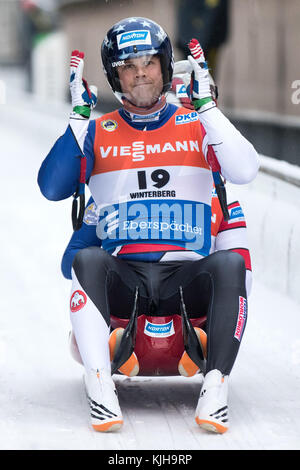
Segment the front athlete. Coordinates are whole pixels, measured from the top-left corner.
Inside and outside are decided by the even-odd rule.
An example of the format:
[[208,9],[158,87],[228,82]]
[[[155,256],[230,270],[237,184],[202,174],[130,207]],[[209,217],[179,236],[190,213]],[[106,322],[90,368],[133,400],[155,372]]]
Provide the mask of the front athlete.
[[[228,428],[227,409],[228,377],[237,356],[242,335],[236,335],[241,299],[246,310],[245,265],[243,257],[231,251],[220,251],[211,254],[211,198],[213,182],[211,168],[217,168],[228,181],[237,184],[249,183],[258,171],[258,157],[253,147],[216,107],[211,95],[207,66],[200,45],[191,41],[189,61],[193,69],[192,97],[196,112],[166,103],[165,94],[171,86],[173,70],[173,54],[170,41],[164,30],[151,20],[143,18],[127,18],[114,25],[108,32],[102,44],[102,61],[109,84],[122,105],[120,109],[91,121],[90,113],[95,104],[95,91],[82,80],[83,54],[75,50],[72,56],[70,85],[73,108],[67,130],[58,140],[42,164],[39,174],[39,183],[42,193],[49,199],[60,200],[75,193],[83,173],[81,162],[85,161],[85,177],[99,212],[97,231],[102,246],[90,246],[77,252],[72,267],[72,300],[77,292],[84,299],[71,317],[72,327],[85,369],[86,384],[94,430],[105,431],[118,429],[123,421],[111,374],[108,342],[109,338],[110,314],[129,317],[132,310],[135,288],[139,287],[140,312],[154,315],[179,313],[179,286],[183,287],[188,312],[191,316],[200,310],[207,312],[207,371],[196,411],[196,420],[200,426],[223,433]],[[214,412],[224,407],[222,419]]]

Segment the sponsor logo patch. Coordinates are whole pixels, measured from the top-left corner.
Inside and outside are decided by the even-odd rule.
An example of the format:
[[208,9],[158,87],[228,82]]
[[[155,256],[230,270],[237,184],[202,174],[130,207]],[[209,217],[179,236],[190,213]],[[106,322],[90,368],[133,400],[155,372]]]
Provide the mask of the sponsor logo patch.
[[234,206],[231,210],[230,208],[230,221],[229,219],[228,223],[234,223],[242,221],[244,221],[245,218],[244,215],[242,208],[239,206],[235,207]]
[[117,129],[118,125],[116,121],[114,120],[105,120],[101,122],[101,124],[102,128],[109,132],[111,132]]
[[79,290],[76,290],[72,295],[70,301],[70,308],[72,312],[76,312],[78,311],[86,305],[87,299],[86,295],[83,291]]
[[175,125],[184,124],[199,120],[198,119],[198,113],[194,111],[193,112],[185,114],[180,114],[175,116]]
[[237,322],[234,337],[235,338],[239,341],[241,341],[245,326],[247,317],[247,301],[245,297],[239,296],[239,309]]
[[214,187],[212,191],[212,196],[213,198],[217,198],[218,197],[215,187]]
[[[198,141],[188,140],[183,141],[167,142],[148,144],[143,141],[134,141],[131,146],[116,146],[118,145],[110,146],[100,146],[99,149],[101,158],[114,157],[122,157],[131,156],[133,161],[141,161],[146,159],[147,155],[158,154],[169,152],[200,152]],[[116,128],[111,128],[112,124],[107,124],[108,128],[104,127],[108,131],[112,131]],[[104,121],[100,124],[103,126]],[[113,121],[107,121],[110,123]]]
[[84,215],[84,223],[86,223],[88,225],[96,225],[98,224],[99,216],[99,211],[95,203],[91,203],[86,209]]
[[125,65],[125,61],[123,60],[119,60],[121,61],[112,62],[112,64],[111,64],[113,68]]
[[99,215],[99,222],[96,229],[97,236],[102,242],[102,249],[109,250],[116,245],[117,240],[120,246],[129,240],[134,240],[136,244],[138,240],[164,241],[168,240],[171,243],[182,246],[187,249],[197,250],[201,250],[201,254],[208,254],[211,244],[210,228],[211,226],[211,210],[210,206],[202,203],[195,203],[192,201],[165,199],[153,199],[138,201],[129,201],[124,203],[109,205],[104,205],[100,208]]
[[128,47],[132,45],[151,45],[151,40],[150,31],[144,30],[135,30],[137,31],[125,32],[118,35],[117,34],[117,38],[118,48],[121,49]]
[[176,87],[176,96],[179,98],[184,97],[188,97],[186,88],[184,84],[177,84]]
[[175,334],[173,320],[167,323],[161,324],[156,324],[152,323],[147,320],[146,321],[144,331],[145,334],[149,336],[154,337],[163,338],[171,336]]

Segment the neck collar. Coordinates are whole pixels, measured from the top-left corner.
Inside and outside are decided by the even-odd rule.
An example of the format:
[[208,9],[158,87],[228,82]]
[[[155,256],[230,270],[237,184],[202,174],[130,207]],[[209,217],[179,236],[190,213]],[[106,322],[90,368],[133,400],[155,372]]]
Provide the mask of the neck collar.
[[165,110],[167,105],[166,99],[163,95],[158,101],[155,105],[150,108],[146,109],[140,108],[135,106],[131,103],[125,99],[123,102],[124,107],[123,108],[126,115],[132,122],[147,122],[158,121],[162,112]]

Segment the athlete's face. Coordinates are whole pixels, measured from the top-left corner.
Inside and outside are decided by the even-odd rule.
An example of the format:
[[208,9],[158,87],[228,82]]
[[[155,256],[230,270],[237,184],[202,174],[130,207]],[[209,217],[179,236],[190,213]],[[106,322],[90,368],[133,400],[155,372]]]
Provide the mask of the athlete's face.
[[144,56],[125,60],[124,65],[118,67],[118,73],[123,94],[130,102],[139,107],[150,107],[156,103],[162,92],[163,86],[163,81],[160,61],[158,57],[154,56]]

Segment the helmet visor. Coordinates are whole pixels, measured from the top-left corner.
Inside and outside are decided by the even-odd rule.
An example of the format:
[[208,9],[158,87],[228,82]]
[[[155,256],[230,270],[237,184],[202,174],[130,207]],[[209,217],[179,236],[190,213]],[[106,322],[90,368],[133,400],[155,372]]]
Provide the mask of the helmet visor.
[[145,108],[153,106],[159,99],[162,94],[164,85],[163,80],[163,76],[160,59],[158,55],[147,54],[128,58],[122,61],[118,61],[115,65],[120,85],[123,100],[124,98],[135,106]]

